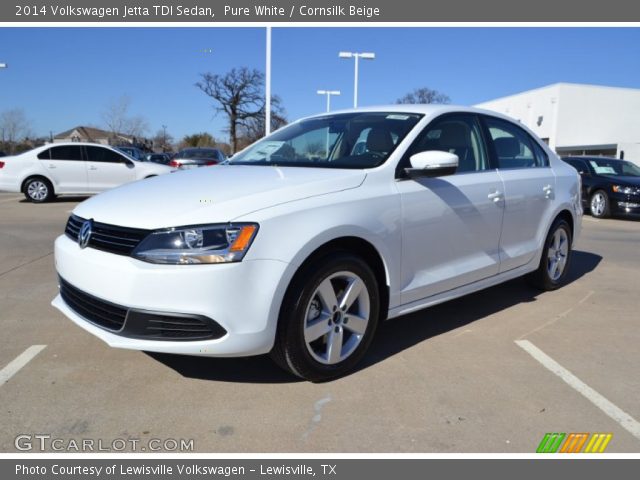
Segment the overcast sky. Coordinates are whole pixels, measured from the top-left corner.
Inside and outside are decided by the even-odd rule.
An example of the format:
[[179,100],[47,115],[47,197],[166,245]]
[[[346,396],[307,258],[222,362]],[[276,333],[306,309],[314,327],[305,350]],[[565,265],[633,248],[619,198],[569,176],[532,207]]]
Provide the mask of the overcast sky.
[[[325,110],[325,99],[316,94],[317,88],[342,90],[342,96],[331,100],[334,108],[350,108],[353,100],[353,60],[338,59],[339,50],[376,52],[376,60],[360,62],[360,106],[390,103],[414,88],[425,86],[447,93],[455,104],[467,105],[558,82],[571,82],[640,88],[640,28],[356,28],[277,28],[273,30],[272,91],[282,97],[290,120]],[[103,126],[102,113],[111,100],[127,94],[131,99],[131,114],[144,116],[149,122],[151,136],[164,124],[177,139],[188,133],[206,131],[223,140],[224,116],[214,116],[213,103],[193,85],[203,72],[223,73],[234,67],[245,66],[265,70],[265,28],[219,28],[0,28],[0,61],[9,64],[8,68],[0,71],[0,112],[13,108],[23,108],[37,135],[54,134],[78,125]]]

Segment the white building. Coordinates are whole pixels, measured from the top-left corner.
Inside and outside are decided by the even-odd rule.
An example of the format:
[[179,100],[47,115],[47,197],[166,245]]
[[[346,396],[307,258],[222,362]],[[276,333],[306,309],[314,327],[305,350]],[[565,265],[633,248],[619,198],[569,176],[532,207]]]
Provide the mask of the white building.
[[477,107],[495,111],[512,117],[526,125],[561,155],[600,155],[624,158],[640,164],[640,89],[610,87],[564,83],[560,83],[481,103]]

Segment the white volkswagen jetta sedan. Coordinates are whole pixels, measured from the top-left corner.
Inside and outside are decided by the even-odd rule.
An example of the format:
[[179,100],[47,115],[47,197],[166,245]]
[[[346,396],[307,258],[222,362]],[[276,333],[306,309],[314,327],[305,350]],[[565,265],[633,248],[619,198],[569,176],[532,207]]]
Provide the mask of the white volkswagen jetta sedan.
[[326,114],[297,121],[249,147],[218,168],[182,172],[120,187],[77,205],[54,249],[61,293],[52,302],[66,316],[113,347],[206,356],[246,356],[270,352],[279,365],[299,376],[316,382],[345,374],[362,359],[381,320],[396,317],[527,274],[537,287],[548,290],[561,286],[567,277],[573,243],[580,229],[582,212],[578,174],[526,128],[500,115],[480,110],[448,106],[395,106]]
[[81,195],[98,193],[125,183],[171,172],[173,168],[163,165],[136,161],[118,150],[104,145],[90,143],[71,142],[48,144],[12,157],[3,157],[0,163],[0,190],[24,194],[27,199],[36,203],[46,202],[61,194],[70,194]]

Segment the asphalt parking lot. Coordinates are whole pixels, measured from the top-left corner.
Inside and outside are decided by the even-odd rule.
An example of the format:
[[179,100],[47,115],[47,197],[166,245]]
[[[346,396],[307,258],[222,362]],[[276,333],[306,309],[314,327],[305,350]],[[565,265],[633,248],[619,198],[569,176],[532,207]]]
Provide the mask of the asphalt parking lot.
[[[323,385],[301,382],[280,371],[268,358],[218,359],[173,356],[112,349],[65,318],[49,304],[57,291],[52,251],[54,238],[62,232],[67,216],[80,199],[72,198],[41,205],[28,204],[15,194],[0,194],[0,368],[6,376],[6,367],[33,345],[45,345],[4,383],[0,378],[0,452],[16,452],[14,441],[19,434],[44,434],[63,439],[102,439],[107,446],[115,439],[192,439],[196,452],[534,452],[546,432],[613,432],[607,452],[640,452],[640,441],[611,416],[611,404],[634,420],[640,419],[640,330],[638,326],[640,251],[640,221],[586,219],[573,261],[570,284],[558,291],[540,294],[519,280],[383,324],[364,365],[352,375]],[[524,350],[522,340],[540,350],[608,401],[609,415]]]

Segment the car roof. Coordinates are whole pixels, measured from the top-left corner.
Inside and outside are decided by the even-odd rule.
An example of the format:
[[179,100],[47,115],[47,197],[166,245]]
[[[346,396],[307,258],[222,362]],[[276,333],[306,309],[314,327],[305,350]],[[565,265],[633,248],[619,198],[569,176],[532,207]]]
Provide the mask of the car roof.
[[472,107],[458,105],[444,104],[392,104],[390,105],[381,105],[340,110],[331,111],[330,113],[323,113],[303,118],[303,119],[319,117],[330,115],[363,112],[405,113],[411,114],[436,115],[447,113],[475,113],[488,115],[505,119],[511,122],[518,122],[513,118],[494,111]]

